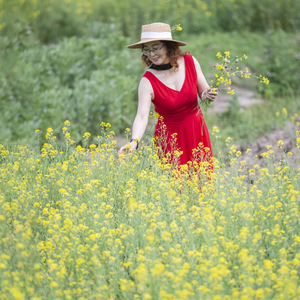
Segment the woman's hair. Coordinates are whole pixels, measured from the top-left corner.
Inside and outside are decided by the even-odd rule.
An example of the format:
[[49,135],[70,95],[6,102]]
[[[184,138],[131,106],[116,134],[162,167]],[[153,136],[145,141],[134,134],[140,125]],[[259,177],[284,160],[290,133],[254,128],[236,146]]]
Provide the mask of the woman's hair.
[[[167,49],[167,54],[170,60],[170,63],[174,68],[175,73],[177,71],[179,66],[177,61],[180,56],[183,57],[188,54],[189,54],[189,51],[184,51],[184,52],[181,50],[176,42],[168,41],[160,41],[163,42]],[[145,66],[149,66],[153,64],[152,63],[148,56],[142,55],[142,61]]]

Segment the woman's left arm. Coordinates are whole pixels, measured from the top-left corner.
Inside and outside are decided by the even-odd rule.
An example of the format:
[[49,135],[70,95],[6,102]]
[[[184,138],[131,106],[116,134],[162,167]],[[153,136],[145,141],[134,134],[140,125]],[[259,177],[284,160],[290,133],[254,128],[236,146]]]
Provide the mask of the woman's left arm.
[[197,86],[198,94],[200,98],[202,101],[206,98],[210,99],[210,101],[215,101],[216,98],[218,93],[216,89],[215,92],[212,92],[210,87],[207,82],[203,74],[199,63],[195,57],[193,57],[194,62],[197,74]]

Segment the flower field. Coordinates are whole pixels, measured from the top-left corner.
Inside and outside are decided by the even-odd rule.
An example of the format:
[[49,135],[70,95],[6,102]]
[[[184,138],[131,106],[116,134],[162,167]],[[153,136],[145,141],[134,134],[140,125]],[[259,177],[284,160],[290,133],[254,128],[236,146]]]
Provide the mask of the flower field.
[[[0,299],[36,300],[47,299],[237,299],[299,299],[300,289],[300,217],[299,212],[300,190],[300,173],[286,160],[276,163],[272,162],[272,150],[264,156],[269,167],[262,168],[255,164],[249,171],[246,162],[237,160],[239,155],[231,146],[231,166],[226,166],[215,160],[213,173],[209,174],[209,180],[201,181],[206,166],[197,166],[175,170],[158,159],[156,149],[142,144],[138,151],[117,157],[112,132],[109,132],[109,124],[102,123],[102,133],[97,144],[88,145],[89,133],[84,134],[82,146],[76,146],[70,135],[70,123],[66,121],[63,129],[64,145],[57,144],[51,128],[47,132],[47,142],[40,151],[26,146],[7,147],[0,144]],[[299,131],[294,138],[299,150],[300,143]]]
[[[300,175],[299,86],[300,2],[296,0],[190,0],[182,1],[154,0],[150,3],[133,0],[0,0],[0,264],[0,300],[74,300],[105,299],[176,300],[205,299],[209,300],[300,299]],[[118,156],[114,132],[120,134],[127,126],[131,126],[137,109],[137,85],[144,71],[140,64],[140,53],[130,51],[125,47],[140,37],[141,25],[158,21],[182,25],[183,32],[174,34],[175,39],[187,41],[188,48],[199,60],[207,80],[217,87],[220,83],[228,84],[229,78],[215,77],[215,70],[227,70],[230,51],[239,57],[245,53],[249,55],[246,72],[240,75],[262,74],[262,81],[271,84],[255,86],[249,81],[247,88],[255,89],[265,101],[242,112],[233,100],[224,113],[206,116],[215,156],[213,170],[205,163],[192,163],[179,169],[158,158],[156,146],[142,141],[137,151]],[[288,152],[291,145],[283,139],[256,158],[247,147],[260,136],[275,129],[283,128],[289,121],[292,125],[288,133],[294,152]],[[216,53],[225,53],[225,57],[223,65],[215,64]],[[153,134],[148,130],[144,140]]]

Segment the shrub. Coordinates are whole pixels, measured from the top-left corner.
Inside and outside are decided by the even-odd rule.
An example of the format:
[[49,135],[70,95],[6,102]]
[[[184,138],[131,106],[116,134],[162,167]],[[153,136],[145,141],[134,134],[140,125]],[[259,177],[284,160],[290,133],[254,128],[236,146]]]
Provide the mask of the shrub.
[[3,21],[0,21],[0,28],[4,27],[3,35],[10,36],[14,35],[14,27],[16,23],[22,23],[24,27],[29,27],[39,41],[43,43],[50,43],[57,42],[64,37],[83,34],[86,27],[90,21],[119,22],[123,34],[134,37],[140,36],[141,25],[158,21],[169,23],[181,23],[187,32],[199,34],[200,32],[231,31],[238,30],[262,31],[280,29],[291,32],[299,31],[300,25],[300,2],[296,0],[287,1],[283,0],[196,0],[176,1],[157,0],[153,0],[150,6],[141,1],[135,0],[120,1],[114,0],[107,1],[103,0],[38,0],[11,0],[0,2],[0,10]]
[[112,119],[113,129],[117,132],[131,125],[136,110],[137,100],[137,86],[142,70],[136,58],[126,48],[128,42],[115,27],[103,24],[96,26],[91,26],[91,31],[87,35],[95,35],[99,38],[88,37],[84,38],[74,37],[62,40],[59,44],[28,49],[18,54],[18,61],[10,71],[0,74],[1,87],[0,85],[1,122],[5,130],[0,133],[0,139],[13,141],[33,137],[34,129],[38,128],[44,132],[49,127],[53,127],[56,135],[60,136],[59,130],[64,120],[71,119],[74,124],[74,134],[77,138],[76,142],[80,142],[82,133],[88,130],[94,133],[102,121],[106,122]]
[[266,75],[270,80],[272,86],[262,89],[268,97],[281,93],[285,93],[287,90],[290,94],[294,95],[300,92],[299,80],[300,76],[300,53],[299,49],[300,41],[300,36],[290,36],[287,38],[286,34],[282,31],[274,32],[269,32],[266,36],[266,44],[264,58],[261,68],[266,69]]

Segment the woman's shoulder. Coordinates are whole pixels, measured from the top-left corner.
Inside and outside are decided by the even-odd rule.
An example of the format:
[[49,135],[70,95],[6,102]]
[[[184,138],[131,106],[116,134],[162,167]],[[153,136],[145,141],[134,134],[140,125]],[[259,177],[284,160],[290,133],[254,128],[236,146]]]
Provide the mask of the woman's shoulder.
[[140,97],[141,96],[150,95],[150,96],[153,101],[153,88],[151,82],[149,78],[145,76],[143,76],[140,81],[138,89],[138,93]]
[[148,86],[150,85],[151,86],[156,76],[155,75],[152,71],[153,70],[150,69],[146,70],[140,81],[140,86],[141,84],[145,86],[145,85]]
[[152,75],[148,76],[150,72],[146,71],[144,75],[142,77],[139,83],[139,87],[142,88],[143,88],[147,89],[152,88],[151,82],[151,78],[149,77]]

